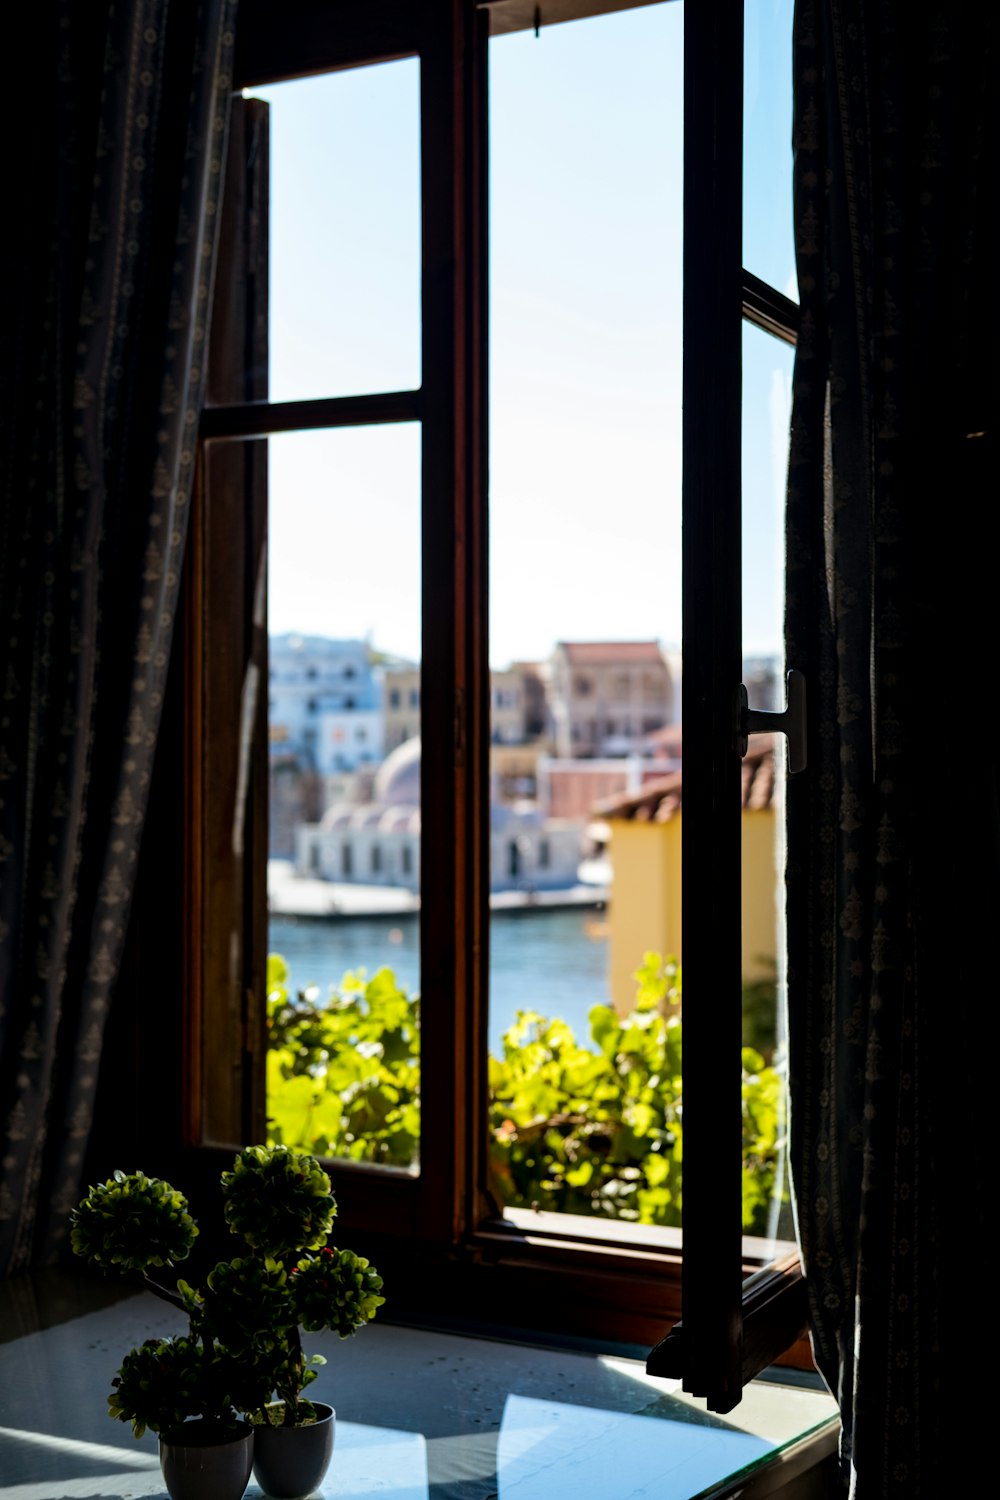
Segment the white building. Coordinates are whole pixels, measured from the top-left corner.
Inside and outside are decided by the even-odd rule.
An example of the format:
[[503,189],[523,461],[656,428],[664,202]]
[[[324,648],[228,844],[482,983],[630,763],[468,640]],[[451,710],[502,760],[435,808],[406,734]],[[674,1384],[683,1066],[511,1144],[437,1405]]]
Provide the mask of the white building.
[[[415,738],[393,750],[376,772],[373,801],[359,806],[343,803],[329,807],[318,822],[298,827],[295,839],[296,873],[335,882],[402,887],[417,893],[420,887],[420,740]],[[583,857],[585,818],[546,818],[535,802],[517,802],[510,804],[494,803],[491,810],[491,890],[561,890],[580,884],[579,867]]]

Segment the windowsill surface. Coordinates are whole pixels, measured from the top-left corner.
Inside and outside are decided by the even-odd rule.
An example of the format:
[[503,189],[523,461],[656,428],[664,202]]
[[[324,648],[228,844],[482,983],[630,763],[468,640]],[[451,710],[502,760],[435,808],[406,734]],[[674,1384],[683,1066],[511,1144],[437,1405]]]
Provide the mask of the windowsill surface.
[[[741,1405],[725,1418],[707,1413],[703,1403],[680,1392],[677,1382],[647,1376],[641,1360],[517,1344],[376,1322],[347,1342],[325,1334],[306,1336],[306,1349],[328,1357],[310,1393],[334,1406],[338,1415],[334,1456],[321,1494],[324,1500],[356,1500],[376,1494],[398,1500],[641,1500],[690,1500],[755,1471],[811,1434],[826,1434],[836,1417],[835,1403],[822,1387],[762,1380],[748,1386]],[[39,1300],[40,1314],[32,1320],[21,1297],[17,1334],[0,1343],[0,1500],[164,1500],[154,1435],[135,1441],[129,1428],[106,1417],[106,1394],[123,1353],[146,1338],[182,1332],[183,1319],[148,1293],[107,1305],[108,1288],[84,1284],[60,1300],[63,1321],[53,1321],[51,1296]],[[261,1495],[252,1479],[246,1500]],[[37,1281],[51,1290],[53,1272]],[[95,1310],[73,1313],[85,1306],[88,1292]]]

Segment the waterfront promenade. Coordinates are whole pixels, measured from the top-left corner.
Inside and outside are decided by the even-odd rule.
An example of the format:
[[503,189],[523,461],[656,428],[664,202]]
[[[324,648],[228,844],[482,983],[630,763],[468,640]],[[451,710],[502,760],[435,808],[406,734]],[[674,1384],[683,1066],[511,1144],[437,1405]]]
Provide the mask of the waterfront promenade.
[[[270,917],[325,920],[416,915],[420,906],[419,896],[401,887],[330,881],[296,874],[291,861],[269,860],[268,865],[268,908]],[[600,908],[606,905],[610,894],[608,885],[582,884],[558,890],[513,890],[492,892],[490,899],[491,910],[499,912]]]

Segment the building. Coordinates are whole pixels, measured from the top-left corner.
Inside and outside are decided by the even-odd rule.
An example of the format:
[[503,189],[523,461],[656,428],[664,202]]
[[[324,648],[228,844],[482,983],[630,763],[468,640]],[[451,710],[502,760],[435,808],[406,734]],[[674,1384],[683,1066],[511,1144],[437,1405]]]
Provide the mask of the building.
[[549,709],[556,755],[579,758],[625,756],[638,751],[645,736],[674,721],[679,707],[679,697],[662,646],[657,641],[607,642],[558,642],[548,664]]
[[743,683],[746,688],[750,706],[756,709],[779,712],[784,706],[784,692],[780,677],[780,659],[773,655],[745,657],[743,663]]
[[381,685],[372,664],[370,644],[363,640],[339,640],[295,634],[272,637],[269,643],[269,737],[273,750],[293,754],[304,769],[326,776],[378,763],[383,757],[384,730]]
[[514,666],[504,669],[492,669],[490,675],[490,736],[492,744],[509,745],[521,745],[527,738],[527,700],[522,673]]
[[[611,989],[614,1003],[623,1012],[631,1008],[635,995],[634,973],[647,950],[682,959],[681,843],[682,839],[682,772],[677,770],[634,791],[599,801],[593,808],[595,821],[607,828],[608,853],[613,871],[609,912]],[[776,967],[783,888],[775,789],[775,756],[771,736],[754,736],[742,766],[741,864],[744,976],[747,981],[773,977]]]
[[295,863],[297,873],[335,882],[395,886],[418,892],[420,884],[420,810],[419,739],[411,739],[391,752],[376,772],[370,801],[359,803],[348,801],[331,803],[316,823],[303,823],[295,832]]
[[[295,864],[297,874],[339,882],[402,887],[415,893],[421,889],[420,739],[413,738],[391,752],[376,773],[371,801],[359,804],[347,802],[330,805],[317,822],[300,825],[295,832]],[[536,801],[519,799],[509,803],[493,801],[490,812],[490,890],[495,891],[546,891],[570,889],[580,883],[579,869],[584,852],[585,817],[548,817]]]
[[680,762],[656,744],[651,754],[588,760],[547,756],[539,757],[537,771],[538,799],[551,816],[588,818],[596,802],[618,795],[637,792],[647,783],[664,776],[679,767]]
[[384,747],[387,755],[409,740],[419,737],[421,694],[419,664],[395,662],[383,668]]

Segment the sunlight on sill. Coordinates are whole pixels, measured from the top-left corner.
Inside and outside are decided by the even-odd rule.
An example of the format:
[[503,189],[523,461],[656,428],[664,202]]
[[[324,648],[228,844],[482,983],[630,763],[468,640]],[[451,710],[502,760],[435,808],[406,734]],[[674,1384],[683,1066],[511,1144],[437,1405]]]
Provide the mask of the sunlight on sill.
[[[542,1210],[505,1207],[498,1227],[508,1226],[524,1235],[529,1240],[576,1240],[624,1248],[633,1246],[644,1251],[678,1254],[682,1251],[682,1229],[639,1224],[630,1221],[558,1213]],[[746,1236],[742,1240],[744,1262],[763,1265],[795,1251],[796,1245],[792,1241]]]

